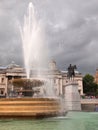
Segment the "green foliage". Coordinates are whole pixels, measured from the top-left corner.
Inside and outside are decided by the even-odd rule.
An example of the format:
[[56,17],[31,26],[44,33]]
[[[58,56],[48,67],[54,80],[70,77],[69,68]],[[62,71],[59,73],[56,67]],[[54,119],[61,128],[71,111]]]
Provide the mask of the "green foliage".
[[83,90],[86,95],[96,95],[98,92],[97,93],[98,89],[98,85],[94,82],[94,77],[92,75],[88,74],[86,74],[83,78]]

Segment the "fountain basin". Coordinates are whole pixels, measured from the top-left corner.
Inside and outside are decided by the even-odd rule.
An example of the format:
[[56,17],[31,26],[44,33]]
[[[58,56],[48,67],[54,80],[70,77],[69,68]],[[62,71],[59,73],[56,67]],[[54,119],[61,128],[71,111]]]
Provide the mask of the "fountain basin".
[[46,117],[55,116],[59,114],[60,112],[60,101],[58,99],[48,98],[4,98],[0,99],[0,117]]

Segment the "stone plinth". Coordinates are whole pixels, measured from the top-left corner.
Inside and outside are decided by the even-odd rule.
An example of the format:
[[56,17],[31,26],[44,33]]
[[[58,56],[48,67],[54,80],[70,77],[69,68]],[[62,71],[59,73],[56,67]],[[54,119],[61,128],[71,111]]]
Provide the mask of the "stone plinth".
[[78,90],[78,83],[74,81],[70,81],[66,84],[65,89],[65,107],[67,110],[80,111],[81,109],[80,96]]
[[6,99],[0,99],[0,117],[38,117],[53,116],[57,115],[60,111],[60,103],[58,99],[42,98],[10,98]]

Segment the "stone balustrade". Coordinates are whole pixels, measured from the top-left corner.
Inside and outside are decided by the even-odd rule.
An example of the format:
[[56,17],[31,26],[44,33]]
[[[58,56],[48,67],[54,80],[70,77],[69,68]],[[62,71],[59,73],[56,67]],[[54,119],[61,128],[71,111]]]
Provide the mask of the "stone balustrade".
[[81,99],[81,104],[98,104],[98,99]]

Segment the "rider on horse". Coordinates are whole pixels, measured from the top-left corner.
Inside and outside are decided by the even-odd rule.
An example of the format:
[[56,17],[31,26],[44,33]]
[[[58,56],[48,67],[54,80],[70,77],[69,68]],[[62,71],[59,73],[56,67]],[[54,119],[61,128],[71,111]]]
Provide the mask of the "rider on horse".
[[74,78],[72,79],[74,79],[75,75],[75,71],[73,70],[77,69],[76,65],[73,65],[72,67],[71,63],[68,68],[67,78],[68,77],[70,79]]

